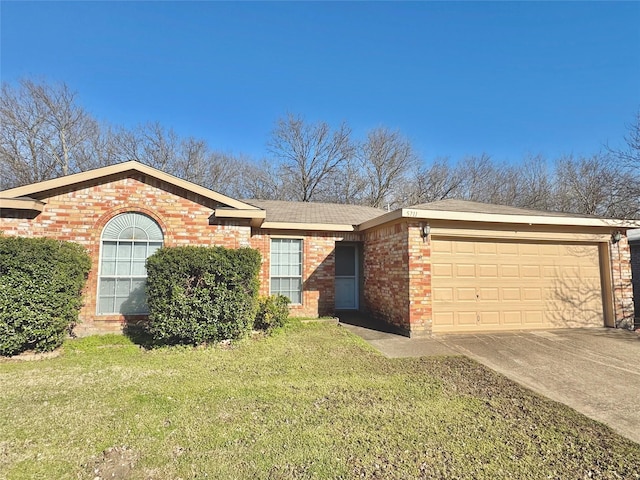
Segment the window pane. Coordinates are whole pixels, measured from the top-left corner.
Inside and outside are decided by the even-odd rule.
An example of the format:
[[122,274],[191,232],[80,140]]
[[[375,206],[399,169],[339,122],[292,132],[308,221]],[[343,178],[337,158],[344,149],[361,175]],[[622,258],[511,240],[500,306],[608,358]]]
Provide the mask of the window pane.
[[119,238],[123,240],[132,240],[134,237],[134,228],[132,227],[127,227],[122,230],[120,234]]
[[131,274],[131,263],[129,259],[125,259],[127,260],[119,260],[116,266],[116,274],[120,276],[127,276]]
[[118,258],[121,259],[130,259],[132,254],[132,244],[129,242],[121,242],[118,246]]
[[103,258],[115,258],[116,254],[116,248],[117,242],[104,242],[103,244],[103,248],[102,252]]
[[100,288],[99,295],[102,296],[113,296],[115,293],[115,279],[102,279],[100,282]]
[[115,273],[115,267],[116,263],[115,261],[111,261],[103,260],[102,265],[102,267],[101,271],[102,275],[114,275]]
[[124,313],[123,310],[123,305],[127,299],[127,297],[116,297],[115,299],[114,310],[116,310],[112,313]]
[[137,227],[135,227],[133,233],[134,237],[133,238],[137,240],[147,240],[148,237],[146,232],[141,228]]
[[162,247],[162,244],[160,243],[150,243],[148,249],[148,256],[150,256],[154,253],[160,248]]
[[131,281],[128,279],[118,279],[116,283],[116,295],[119,296],[128,296],[130,289]]
[[113,297],[102,297],[99,299],[98,312],[98,313],[103,314],[116,313],[114,309],[113,303],[114,301]]
[[146,260],[135,260],[134,262],[133,260],[132,271],[132,275],[137,276],[146,276],[146,269],[145,264]]
[[335,276],[355,276],[355,246],[336,246],[335,251]]
[[281,291],[280,286],[280,279],[278,278],[274,278],[272,279],[271,280],[271,294],[276,294],[280,292]]
[[138,259],[146,259],[147,255],[147,243],[137,242],[135,244],[134,242],[133,254],[133,258]]

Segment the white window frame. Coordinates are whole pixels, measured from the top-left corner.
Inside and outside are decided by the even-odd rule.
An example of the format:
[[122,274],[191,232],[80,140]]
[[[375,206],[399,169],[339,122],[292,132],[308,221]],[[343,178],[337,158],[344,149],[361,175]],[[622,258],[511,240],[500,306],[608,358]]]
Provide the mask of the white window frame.
[[[155,220],[145,214],[137,212],[126,212],[114,216],[104,227],[101,235],[98,274],[98,283],[96,295],[96,315],[148,315],[148,308],[145,294],[130,295],[135,291],[145,287],[147,275],[144,263],[149,256],[164,244],[164,240],[162,230]],[[128,300],[132,300],[127,309],[123,304]],[[111,308],[104,308],[106,302],[111,302]],[[122,256],[128,249],[129,255]],[[108,257],[107,250],[111,253]]]
[[[303,299],[304,253],[304,242],[303,238],[297,237],[278,237],[270,237],[270,269],[269,273],[270,287],[270,294],[281,294],[287,296],[291,301],[291,305],[303,305]],[[294,263],[278,263],[274,262],[274,253],[282,253],[280,252],[274,252],[274,242],[297,242],[299,245],[299,264],[299,274],[291,274],[290,272],[286,274],[274,274],[274,266],[291,268]],[[295,290],[289,289],[274,289],[274,279],[280,280],[287,279],[293,280],[294,279],[299,280],[299,290],[297,290],[299,297],[299,301],[294,301],[289,294],[284,292],[292,292]]]

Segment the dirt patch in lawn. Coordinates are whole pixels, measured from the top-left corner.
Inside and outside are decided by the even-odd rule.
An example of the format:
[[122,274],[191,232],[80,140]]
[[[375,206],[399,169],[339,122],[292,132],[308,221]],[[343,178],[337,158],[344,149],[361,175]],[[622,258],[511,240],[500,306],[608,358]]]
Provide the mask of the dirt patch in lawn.
[[99,455],[89,461],[86,465],[87,469],[95,480],[111,479],[122,480],[130,478],[138,457],[137,453],[126,446],[111,447],[105,450]]

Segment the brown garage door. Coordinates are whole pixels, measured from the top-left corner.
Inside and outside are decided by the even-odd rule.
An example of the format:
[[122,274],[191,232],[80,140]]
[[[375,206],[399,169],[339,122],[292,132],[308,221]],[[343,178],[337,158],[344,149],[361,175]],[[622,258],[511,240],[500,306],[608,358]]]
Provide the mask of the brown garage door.
[[604,326],[598,244],[545,243],[498,241],[488,241],[436,238],[432,240],[432,274],[433,332],[454,332]]

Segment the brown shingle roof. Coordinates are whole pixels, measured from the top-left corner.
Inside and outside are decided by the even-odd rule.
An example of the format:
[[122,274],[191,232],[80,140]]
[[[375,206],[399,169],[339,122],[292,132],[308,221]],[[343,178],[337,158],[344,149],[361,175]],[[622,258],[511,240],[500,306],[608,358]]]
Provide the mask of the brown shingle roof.
[[386,211],[376,208],[357,205],[305,202],[296,202],[273,200],[265,200],[249,199],[242,201],[259,208],[266,210],[266,222],[283,222],[292,223],[356,225],[384,214]]
[[597,218],[589,215],[559,212],[555,212],[513,207],[509,206],[491,204],[457,199],[445,199],[437,201],[415,205],[407,208],[411,209],[422,210],[449,211],[471,213],[491,214],[512,215],[527,215],[574,218]]

